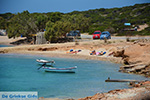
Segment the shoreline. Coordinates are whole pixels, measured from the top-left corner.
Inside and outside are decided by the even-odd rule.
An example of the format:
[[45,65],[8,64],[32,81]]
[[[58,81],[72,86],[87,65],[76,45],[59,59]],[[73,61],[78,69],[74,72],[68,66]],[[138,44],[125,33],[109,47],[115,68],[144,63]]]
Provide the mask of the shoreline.
[[[39,54],[31,52],[27,52],[23,54],[25,54],[32,55],[42,56],[47,57],[52,57],[56,58],[54,57],[59,58],[66,58],[70,59],[68,58],[72,59],[76,59],[89,60],[93,60],[106,61],[110,61],[108,62],[123,64],[122,59],[123,58],[111,57],[101,57],[95,56],[85,55],[71,54],[65,54],[51,53],[46,54],[48,53],[37,53]],[[21,52],[19,53],[20,52],[16,53],[13,54],[22,54]]]
[[[150,57],[150,43],[148,42],[124,42],[123,40],[115,41],[108,41],[111,43],[107,44],[103,43],[103,41],[99,41],[95,40],[97,41],[83,42],[79,42],[79,45],[75,45],[75,43],[54,44],[34,45],[24,45],[12,47],[6,47],[0,48],[0,53],[6,53],[23,54],[36,55],[40,55],[48,57],[68,58],[75,59],[95,60],[108,61],[115,63],[119,63],[123,65],[120,68],[120,72],[124,72],[129,73],[138,74],[150,77],[149,75],[150,69],[150,60],[148,60]],[[93,49],[97,51],[100,50],[107,51],[106,55],[100,56],[93,55],[89,55],[89,52]],[[107,94],[107,93],[97,93],[96,95],[84,98],[78,99],[81,100],[93,100],[90,98],[96,98],[94,97],[98,95],[101,96],[103,95],[103,99],[104,98],[108,96],[103,94]],[[76,50],[79,49],[83,50],[82,51],[76,54],[71,54],[65,53],[71,49]],[[41,100],[62,100],[64,99],[52,98],[42,98],[42,97],[38,99]],[[137,89],[137,87],[135,88],[119,90],[117,91],[130,91],[135,89],[135,94]],[[112,56],[109,56],[107,55],[113,51],[115,51],[117,55],[116,57]],[[124,66],[125,61],[130,64]],[[146,88],[150,89],[150,87],[145,86],[144,90]],[[141,52],[142,50],[146,51],[142,53]],[[67,99],[70,100],[75,100],[73,99]],[[108,92],[109,95],[111,92]],[[111,91],[115,91],[117,90],[113,90]],[[114,93],[114,94],[115,95],[117,92]],[[125,50],[124,51],[124,52],[121,51]],[[148,85],[150,84],[149,82]],[[125,100],[127,99],[122,99]],[[135,51],[136,49],[136,53]]]

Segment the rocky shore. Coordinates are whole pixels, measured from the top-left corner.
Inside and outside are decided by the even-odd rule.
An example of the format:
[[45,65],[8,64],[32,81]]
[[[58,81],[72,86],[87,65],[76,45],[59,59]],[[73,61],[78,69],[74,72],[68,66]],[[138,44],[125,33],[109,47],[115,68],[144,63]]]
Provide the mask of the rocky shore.
[[138,42],[135,42],[127,48],[124,49],[125,52],[123,53],[124,57],[123,56],[124,64],[126,65],[121,66],[119,71],[122,72],[128,73],[132,73],[136,74],[143,75],[146,77],[150,77],[150,43],[146,42],[145,43],[141,42],[137,43]]
[[119,89],[110,91],[107,93],[98,93],[93,96],[91,96],[79,99],[77,100],[150,100],[150,81],[142,81],[144,82],[135,83],[131,83],[129,84],[133,86],[133,88],[129,89]]

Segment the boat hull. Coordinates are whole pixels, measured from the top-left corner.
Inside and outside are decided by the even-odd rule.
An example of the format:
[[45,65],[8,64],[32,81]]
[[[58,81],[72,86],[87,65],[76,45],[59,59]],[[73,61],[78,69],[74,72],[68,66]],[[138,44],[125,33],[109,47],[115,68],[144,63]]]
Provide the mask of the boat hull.
[[45,70],[45,72],[49,72],[62,73],[75,73],[75,71],[71,70]]
[[40,63],[55,63],[55,61],[53,60],[49,61],[41,59],[37,59],[36,61]]
[[75,73],[76,68],[77,69],[76,65],[75,67],[63,68],[57,68],[47,67],[43,67],[43,69],[47,72],[52,72],[65,73]]

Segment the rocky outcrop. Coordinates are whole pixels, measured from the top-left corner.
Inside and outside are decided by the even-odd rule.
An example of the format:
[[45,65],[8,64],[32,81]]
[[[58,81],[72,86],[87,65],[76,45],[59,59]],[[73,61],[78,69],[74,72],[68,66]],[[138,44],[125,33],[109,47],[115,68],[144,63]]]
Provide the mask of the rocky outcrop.
[[117,48],[116,52],[115,50],[113,56],[116,57],[121,57],[123,61],[123,62],[125,65],[120,67],[120,70],[118,71],[128,73],[133,73],[146,76],[146,77],[150,77],[150,50],[149,52],[150,48],[150,44],[149,43],[137,42],[139,43],[135,43],[131,45],[127,45],[129,46],[122,48],[124,47]]
[[0,53],[8,53],[8,51],[6,50],[0,50]]
[[119,49],[113,52],[113,54],[114,57],[122,57],[123,63],[128,65],[129,63],[129,56],[125,55],[125,49]]
[[54,51],[58,49],[57,47],[53,47],[45,48],[47,47],[43,48],[39,48],[36,50],[41,51]]
[[118,89],[110,91],[107,93],[98,93],[93,96],[91,96],[83,98],[77,99],[80,100],[150,100],[150,94],[149,96],[150,92],[150,81],[142,81],[144,82],[135,83],[131,83],[129,84],[135,88],[127,89]]
[[145,87],[150,88],[150,81],[142,81],[137,83],[133,82],[130,82],[130,85],[133,87]]
[[130,73],[134,73],[146,76],[146,77],[150,77],[150,64],[146,64],[138,63],[140,64],[135,64],[129,65],[121,66],[119,71],[122,72]]
[[54,51],[58,49],[58,47],[41,47],[37,48],[29,48],[28,51]]
[[113,55],[115,57],[124,57],[124,54],[125,50],[124,49],[120,49],[120,50],[115,51]]

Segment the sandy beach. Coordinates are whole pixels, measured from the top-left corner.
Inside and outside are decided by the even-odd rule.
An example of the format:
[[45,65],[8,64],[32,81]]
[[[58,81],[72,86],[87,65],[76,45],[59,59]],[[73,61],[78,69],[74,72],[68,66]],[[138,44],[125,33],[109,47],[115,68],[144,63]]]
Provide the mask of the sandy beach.
[[22,39],[24,39],[24,37],[18,37],[14,39],[12,38],[9,39],[7,36],[0,36],[0,45],[12,45],[9,43]]
[[[116,63],[121,63],[122,65],[119,71],[121,72],[132,73],[136,74],[143,75],[146,77],[150,77],[150,40],[136,40],[128,42],[125,41],[127,40],[120,39],[114,40],[112,39],[107,41],[105,44],[103,40],[99,40],[80,42],[80,41],[77,43],[73,42],[57,44],[53,44],[33,45],[19,45],[12,47],[6,47],[0,48],[0,53],[13,53],[24,54],[41,55],[49,57],[58,57],[65,58],[82,59],[97,60],[110,61]],[[78,100],[94,100],[99,99],[106,100],[109,94],[109,99],[113,100],[114,98],[118,100],[129,100],[129,98],[134,97],[130,99],[130,100],[134,100],[137,96],[138,93],[144,93],[141,91],[147,91],[148,94],[150,94],[150,89],[149,85],[150,83],[147,82],[148,85],[141,85],[142,83],[138,86],[133,86],[136,88],[121,90],[117,90],[117,93],[115,89],[113,92],[97,94],[91,97],[87,97]],[[11,40],[6,37],[0,36],[0,44],[8,44],[13,41],[17,41],[16,40],[12,39]],[[97,55],[93,53],[93,55],[90,55],[91,51],[93,51],[94,50],[97,52],[106,52],[105,54],[101,55]],[[127,96],[128,98],[124,97],[120,98],[119,96],[110,96],[110,95],[114,95],[119,93],[122,95]],[[130,91],[134,93],[135,93],[135,95],[129,96],[129,94],[124,94],[127,92],[125,91]],[[43,98],[39,98],[39,100],[51,100],[50,98],[48,99]],[[72,48],[74,52],[69,52]],[[80,53],[76,51],[81,50]],[[56,100],[58,100],[57,97]]]

